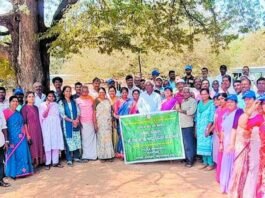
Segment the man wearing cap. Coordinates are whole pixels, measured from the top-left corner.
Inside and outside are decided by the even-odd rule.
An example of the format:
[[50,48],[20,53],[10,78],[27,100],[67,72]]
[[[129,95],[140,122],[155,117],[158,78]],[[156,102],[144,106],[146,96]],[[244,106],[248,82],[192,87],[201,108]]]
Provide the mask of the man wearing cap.
[[155,81],[155,86],[154,90],[160,91],[159,92],[159,93],[162,99],[164,98],[164,92],[163,83],[163,79],[159,76],[158,76]]
[[19,104],[16,110],[18,111],[22,110],[21,109],[24,104],[24,93],[22,89],[23,88],[18,87],[20,88],[16,88],[13,93],[13,95],[17,96]]
[[9,107],[9,102],[6,98],[6,89],[4,87],[0,87],[0,112],[1,112],[5,109]]
[[161,99],[160,95],[155,92],[154,91],[154,85],[152,81],[151,80],[147,80],[145,84],[145,87],[146,91],[142,93],[140,97],[143,102],[142,104],[139,104],[138,109],[140,113],[145,113],[145,114],[158,111],[160,110],[161,100]]
[[192,66],[190,65],[186,65],[185,67],[185,71],[186,75],[183,79],[188,86],[190,87],[194,87],[194,76],[192,74]]
[[186,166],[191,168],[193,164],[195,159],[195,146],[194,125],[194,117],[197,107],[197,101],[193,98],[191,96],[191,92],[189,87],[184,87],[183,89],[183,93],[184,99],[180,106],[178,106],[176,110],[181,114],[179,114],[180,118],[180,123],[182,130],[183,141],[184,145],[186,160]]
[[46,95],[42,93],[42,84],[39,82],[35,82],[33,85],[34,90],[35,94],[34,92],[35,97],[35,101],[34,105],[38,107],[39,107],[41,103],[45,101],[46,97]]
[[178,90],[175,95],[175,97],[177,100],[178,104],[181,104],[184,98],[183,91],[185,83],[186,82],[182,79],[178,79],[176,82],[177,90]]
[[156,78],[160,75],[160,72],[156,69],[154,69],[151,74],[152,76],[152,78],[151,78],[154,83],[155,83]]

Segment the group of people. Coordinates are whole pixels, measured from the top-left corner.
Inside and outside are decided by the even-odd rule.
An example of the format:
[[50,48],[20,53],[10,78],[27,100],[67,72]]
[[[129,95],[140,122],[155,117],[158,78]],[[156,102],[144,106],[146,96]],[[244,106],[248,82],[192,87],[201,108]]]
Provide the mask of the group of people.
[[[202,163],[200,169],[210,171],[216,169],[216,179],[220,184],[222,193],[229,193],[234,197],[264,197],[265,186],[263,182],[265,173],[265,128],[263,124],[265,116],[265,78],[261,77],[256,80],[250,73],[248,66],[244,66],[240,79],[232,80],[225,65],[220,65],[220,74],[213,79],[209,77],[207,68],[202,68],[200,76],[196,77],[192,76],[192,66],[188,64],[185,68],[185,77],[176,76],[175,71],[169,71],[167,79],[162,78],[158,70],[152,70],[150,81],[137,76],[127,75],[125,79],[125,85],[120,87],[114,79],[106,80],[106,86],[102,86],[102,80],[94,77],[91,88],[79,82],[74,85],[75,95],[71,86],[63,86],[63,79],[57,76],[52,80],[55,90],[42,94],[42,86],[40,82],[33,83],[34,91],[24,93],[21,88],[15,89],[12,96],[7,101],[5,88],[0,86],[0,124],[2,133],[0,133],[0,186],[10,186],[3,180],[4,176],[13,178],[22,177],[32,174],[39,165],[45,164],[45,169],[49,170],[51,166],[59,168],[63,167],[58,156],[64,156],[68,166],[72,166],[76,162],[82,163],[98,159],[104,162],[113,161],[114,157],[123,159],[124,155],[122,138],[119,123],[120,116],[135,114],[149,114],[153,112],[173,110],[179,112],[185,153],[186,167],[192,167],[196,159],[201,157]],[[5,165],[2,164],[5,156]]]

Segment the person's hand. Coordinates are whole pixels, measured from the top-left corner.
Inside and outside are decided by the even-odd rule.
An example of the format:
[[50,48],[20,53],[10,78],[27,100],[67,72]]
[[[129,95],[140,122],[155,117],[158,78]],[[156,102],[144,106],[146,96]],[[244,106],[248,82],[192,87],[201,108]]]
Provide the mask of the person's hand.
[[210,132],[209,131],[208,126],[205,131],[205,137],[208,137]]
[[4,148],[7,152],[9,145],[9,143],[7,142],[5,142]]
[[220,142],[219,145],[219,151],[222,152],[223,150],[223,143]]

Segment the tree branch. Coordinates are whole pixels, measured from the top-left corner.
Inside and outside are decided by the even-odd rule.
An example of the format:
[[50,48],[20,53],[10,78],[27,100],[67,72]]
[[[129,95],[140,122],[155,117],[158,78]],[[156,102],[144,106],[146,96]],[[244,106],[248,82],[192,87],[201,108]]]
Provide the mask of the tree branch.
[[58,21],[62,18],[65,11],[69,6],[69,5],[73,5],[73,4],[77,3],[78,0],[62,0],[55,13],[53,17],[53,23],[57,23],[55,22]]

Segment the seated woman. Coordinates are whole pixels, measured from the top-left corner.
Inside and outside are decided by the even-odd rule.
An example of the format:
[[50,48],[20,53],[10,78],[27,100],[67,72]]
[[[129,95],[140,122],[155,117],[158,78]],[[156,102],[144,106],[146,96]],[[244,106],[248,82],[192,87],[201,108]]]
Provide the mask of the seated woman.
[[5,118],[7,122],[8,132],[9,147],[6,153],[6,168],[5,173],[7,177],[15,178],[20,177],[22,177],[33,174],[33,169],[30,152],[26,136],[26,133],[23,127],[24,122],[22,116],[16,109],[18,106],[18,98],[15,96],[11,96],[9,100],[10,106],[9,108],[3,111]]

